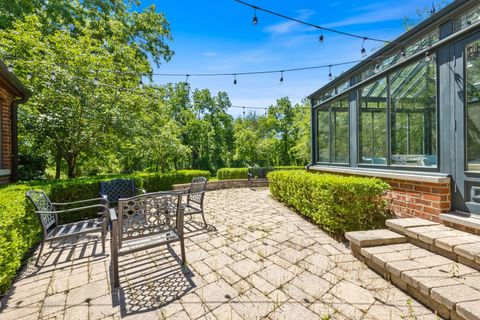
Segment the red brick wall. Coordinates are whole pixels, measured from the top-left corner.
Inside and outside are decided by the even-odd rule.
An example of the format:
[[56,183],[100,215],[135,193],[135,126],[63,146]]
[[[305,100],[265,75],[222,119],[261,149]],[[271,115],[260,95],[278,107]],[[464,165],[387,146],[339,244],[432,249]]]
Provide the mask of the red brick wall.
[[[2,153],[0,169],[11,169],[11,157],[12,153],[11,140],[11,114],[10,116],[11,108],[11,103],[14,98],[10,93],[3,88],[0,87],[0,97],[1,135],[1,155]],[[0,184],[9,182],[9,176],[0,176]]]
[[451,192],[450,183],[436,183],[420,182],[391,179],[381,179],[390,184],[392,188],[385,197],[391,201],[390,208],[397,217],[418,217],[438,222],[440,222],[439,215],[442,213],[447,213],[451,211]]

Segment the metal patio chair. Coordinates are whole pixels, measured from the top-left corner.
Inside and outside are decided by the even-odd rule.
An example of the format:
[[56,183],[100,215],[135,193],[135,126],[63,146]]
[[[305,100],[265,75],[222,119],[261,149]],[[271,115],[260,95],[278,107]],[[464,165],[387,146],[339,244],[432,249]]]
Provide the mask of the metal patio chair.
[[[38,256],[35,263],[37,267],[46,241],[51,243],[55,240],[81,235],[94,232],[101,232],[102,242],[102,249],[105,253],[106,224],[108,216],[108,212],[109,208],[108,201],[102,198],[98,198],[65,203],[52,203],[44,191],[39,191],[31,190],[26,193],[26,197],[31,201],[35,208],[35,212],[39,219],[42,227],[43,237]],[[97,208],[103,215],[99,218],[84,220],[67,224],[59,224],[58,214],[82,211],[83,210],[90,210]],[[57,207],[68,206],[91,203],[96,202],[98,203],[79,207],[58,210]]]
[[174,242],[180,241],[182,266],[186,264],[184,241],[184,210],[182,204],[182,192],[168,191],[170,192],[163,192],[149,193],[125,199],[119,199],[118,205],[118,209],[110,209],[110,219],[112,223],[111,244],[111,253],[113,288],[119,288],[119,266],[118,257],[127,254],[163,245],[167,245]]
[[133,179],[112,179],[114,180],[104,181],[100,183],[100,196],[108,200],[111,207],[116,207],[120,198],[128,198],[133,197],[140,194],[146,193],[147,192],[143,189],[136,188],[135,184]]
[[194,177],[191,182],[189,189],[185,190],[185,194],[187,198],[186,200],[186,204],[183,205],[184,209],[184,213],[186,216],[190,216],[194,214],[201,214],[205,227],[207,227],[207,223],[204,214],[204,210],[203,206],[204,202],[204,198],[207,181],[206,177]]

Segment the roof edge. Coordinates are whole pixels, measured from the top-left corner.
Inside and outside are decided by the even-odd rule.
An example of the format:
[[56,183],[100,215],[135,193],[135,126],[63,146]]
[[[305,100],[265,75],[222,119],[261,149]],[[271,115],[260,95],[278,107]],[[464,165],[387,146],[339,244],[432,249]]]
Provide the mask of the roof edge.
[[8,68],[2,60],[0,60],[0,76],[1,76],[6,79],[11,86],[18,92],[18,96],[23,99],[28,99],[31,95],[31,93],[25,86],[18,78],[15,74],[9,71]]

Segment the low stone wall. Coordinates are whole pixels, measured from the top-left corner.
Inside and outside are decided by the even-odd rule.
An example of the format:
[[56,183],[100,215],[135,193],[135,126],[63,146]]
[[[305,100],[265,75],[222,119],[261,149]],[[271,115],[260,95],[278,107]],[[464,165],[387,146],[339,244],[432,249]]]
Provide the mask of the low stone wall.
[[[238,188],[255,187],[268,187],[268,181],[265,179],[256,179],[252,180],[250,184],[248,183],[248,179],[232,179],[230,180],[220,180],[208,181],[206,185],[206,190],[209,191],[224,189]],[[187,184],[179,184],[173,185],[173,189],[176,190],[188,189],[190,185],[189,183]]]

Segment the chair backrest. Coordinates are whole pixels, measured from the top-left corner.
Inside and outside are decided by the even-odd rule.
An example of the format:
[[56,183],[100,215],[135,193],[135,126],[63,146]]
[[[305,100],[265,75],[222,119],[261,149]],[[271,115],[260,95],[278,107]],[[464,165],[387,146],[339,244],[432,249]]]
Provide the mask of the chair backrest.
[[183,231],[183,209],[181,208],[182,196],[182,192],[157,192],[144,194],[130,198],[119,199],[118,204],[118,220],[120,224],[119,237],[119,241],[148,236],[148,235],[167,232],[171,230]]
[[55,213],[54,214],[55,208],[46,194],[42,191],[31,190],[26,192],[26,197],[31,201],[35,208],[35,212],[47,212],[41,214],[37,213],[41,222],[43,228],[46,230],[57,223],[57,217]]
[[108,201],[111,203],[117,203],[120,198],[128,198],[136,196],[134,180],[132,179],[113,179],[115,180],[104,181],[100,183],[100,192],[101,196],[107,196]]
[[201,204],[204,196],[204,192],[206,187],[207,179],[204,177],[194,177],[191,182],[189,189],[188,201],[198,203],[196,204]]

